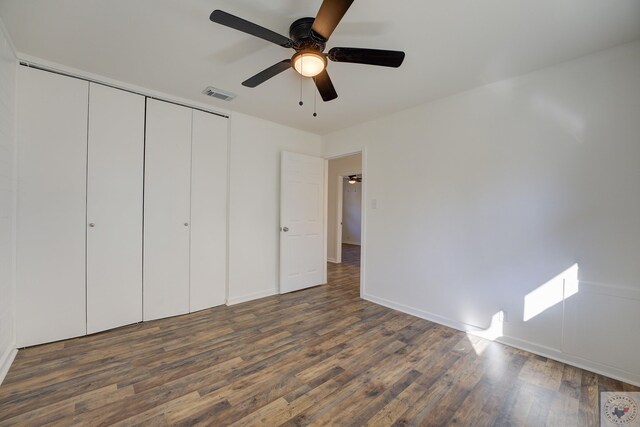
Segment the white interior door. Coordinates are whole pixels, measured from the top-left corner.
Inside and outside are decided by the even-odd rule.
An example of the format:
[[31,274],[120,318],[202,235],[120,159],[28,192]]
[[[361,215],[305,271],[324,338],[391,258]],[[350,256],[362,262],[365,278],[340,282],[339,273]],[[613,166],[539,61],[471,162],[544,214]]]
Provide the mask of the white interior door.
[[85,266],[86,209],[87,126],[88,82],[26,67],[19,67],[17,76],[18,146],[17,270],[17,345],[21,347],[65,339],[86,334]]
[[90,86],[87,191],[87,332],[92,333],[142,321],[142,225],[145,97],[93,83]]
[[281,210],[280,253],[280,294],[306,288],[323,283],[325,275],[324,238],[324,159],[315,157],[288,152],[281,152]]
[[191,186],[191,231],[190,272],[190,312],[224,304],[226,299],[226,233],[227,209],[227,119],[197,110],[193,110]]
[[189,313],[189,247],[191,142],[192,118],[192,109],[156,100],[147,99],[145,159],[143,284],[143,320],[149,320]]

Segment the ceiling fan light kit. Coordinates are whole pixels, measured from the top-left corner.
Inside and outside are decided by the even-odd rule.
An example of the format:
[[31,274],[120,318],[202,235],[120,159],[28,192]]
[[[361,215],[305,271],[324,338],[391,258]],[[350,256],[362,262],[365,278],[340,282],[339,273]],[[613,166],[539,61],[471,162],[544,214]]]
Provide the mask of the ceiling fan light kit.
[[402,63],[405,56],[404,52],[398,51],[342,47],[335,47],[324,53],[327,41],[351,5],[354,0],[323,0],[319,10],[315,18],[300,18],[292,23],[289,30],[289,38],[221,10],[214,10],[210,16],[211,21],[254,36],[286,48],[293,48],[296,52],[292,58],[280,61],[241,83],[245,86],[253,88],[286,70],[293,67],[301,76],[312,78],[323,100],[327,102],[337,98],[337,93],[327,72],[328,59],[334,62],[342,62],[389,67],[399,67]]
[[321,73],[327,67],[327,60],[325,55],[312,50],[305,51],[298,51],[292,58],[292,62],[294,69],[304,77],[314,77]]

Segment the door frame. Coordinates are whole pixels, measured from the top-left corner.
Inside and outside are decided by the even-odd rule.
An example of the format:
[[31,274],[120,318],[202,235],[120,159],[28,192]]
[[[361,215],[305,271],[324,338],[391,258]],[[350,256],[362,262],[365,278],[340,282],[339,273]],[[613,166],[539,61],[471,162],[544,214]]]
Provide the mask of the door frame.
[[[325,157],[326,182],[325,186],[327,193],[325,207],[325,225],[328,217],[328,188],[329,184],[328,165],[330,160],[336,159],[353,155],[361,154],[361,165],[363,180],[362,184],[361,203],[361,234],[360,275],[360,293],[361,299],[365,294],[366,272],[365,268],[366,252],[367,245],[366,234],[367,229],[366,225],[367,209],[368,180],[366,179],[367,173],[367,151],[365,147],[354,151],[347,151]],[[338,219],[342,220],[342,205],[343,201],[342,180],[345,175],[339,176],[339,188],[337,205],[340,210]],[[342,236],[340,232],[339,240],[340,244],[337,254],[336,261],[341,263],[341,248]],[[326,248],[328,241],[328,235],[329,231],[327,226],[325,226],[325,260],[326,258]]]

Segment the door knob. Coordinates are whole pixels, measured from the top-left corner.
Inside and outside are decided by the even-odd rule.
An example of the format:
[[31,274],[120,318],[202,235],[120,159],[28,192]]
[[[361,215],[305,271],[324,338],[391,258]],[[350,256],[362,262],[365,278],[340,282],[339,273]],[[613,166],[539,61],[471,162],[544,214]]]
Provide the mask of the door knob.
[[284,232],[288,232],[289,230],[289,228],[285,226],[286,227],[283,227],[282,231]]
[[185,227],[189,225],[188,221],[187,223],[186,221],[184,224]]
[[95,228],[95,223],[89,223],[89,227],[93,228],[94,226]]

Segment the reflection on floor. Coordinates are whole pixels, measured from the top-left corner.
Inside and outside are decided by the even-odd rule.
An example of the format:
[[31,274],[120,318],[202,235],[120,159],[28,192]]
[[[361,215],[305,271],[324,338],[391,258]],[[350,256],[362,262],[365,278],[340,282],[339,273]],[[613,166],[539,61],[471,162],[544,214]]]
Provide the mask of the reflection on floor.
[[139,324],[91,336],[21,350],[0,390],[0,425],[104,425],[118,423],[125,425],[308,425],[513,425],[598,426],[598,391],[617,390],[640,390],[621,382],[461,332],[359,299],[358,247],[346,247],[344,264],[329,264],[329,285],[231,306],[223,306],[193,314]]

